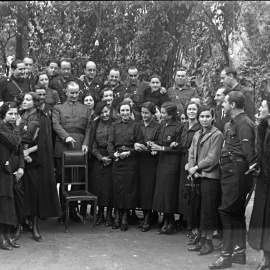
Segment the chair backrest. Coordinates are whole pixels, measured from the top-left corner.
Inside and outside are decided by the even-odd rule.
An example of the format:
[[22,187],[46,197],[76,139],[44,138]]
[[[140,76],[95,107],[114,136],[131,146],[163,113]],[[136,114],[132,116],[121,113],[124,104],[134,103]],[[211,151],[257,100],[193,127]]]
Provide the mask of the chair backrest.
[[68,150],[62,152],[62,193],[65,189],[65,186],[69,185],[73,186],[83,185],[85,190],[89,191],[88,190],[88,155],[85,153],[81,151],[75,150]]

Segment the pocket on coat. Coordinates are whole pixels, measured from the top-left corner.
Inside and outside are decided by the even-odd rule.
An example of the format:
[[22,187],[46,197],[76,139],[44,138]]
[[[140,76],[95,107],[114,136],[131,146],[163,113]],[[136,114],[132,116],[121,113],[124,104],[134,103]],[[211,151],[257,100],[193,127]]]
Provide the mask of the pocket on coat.
[[86,126],[87,121],[86,117],[80,117],[79,121],[80,125]]

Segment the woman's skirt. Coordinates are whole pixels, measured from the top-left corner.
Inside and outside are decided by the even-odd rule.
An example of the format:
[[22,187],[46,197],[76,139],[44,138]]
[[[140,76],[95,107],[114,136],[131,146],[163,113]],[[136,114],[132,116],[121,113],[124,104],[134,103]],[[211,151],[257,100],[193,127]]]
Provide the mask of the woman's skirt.
[[18,221],[17,218],[15,207],[14,197],[0,197],[0,222],[1,224],[12,225],[16,225]]

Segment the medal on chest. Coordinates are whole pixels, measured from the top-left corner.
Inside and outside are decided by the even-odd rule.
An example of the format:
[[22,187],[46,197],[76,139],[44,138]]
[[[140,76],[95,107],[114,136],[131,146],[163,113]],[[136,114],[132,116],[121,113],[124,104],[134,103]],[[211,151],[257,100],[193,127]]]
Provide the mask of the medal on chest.
[[28,128],[26,124],[23,128],[24,131],[27,131],[27,127]]
[[171,140],[171,136],[168,135],[167,137],[167,141],[170,141]]

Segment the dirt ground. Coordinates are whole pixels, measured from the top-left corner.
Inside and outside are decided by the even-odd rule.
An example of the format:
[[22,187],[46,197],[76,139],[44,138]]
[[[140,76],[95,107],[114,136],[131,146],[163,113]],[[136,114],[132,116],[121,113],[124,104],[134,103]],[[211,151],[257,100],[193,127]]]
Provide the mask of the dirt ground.
[[[162,270],[166,269],[179,270],[208,269],[208,264],[215,260],[219,254],[218,250],[208,255],[200,256],[193,252],[187,251],[187,241],[186,232],[179,232],[173,235],[157,235],[157,226],[144,234],[140,230],[130,226],[128,231],[124,232],[107,228],[103,225],[92,231],[92,217],[88,216],[85,224],[81,224],[70,222],[69,227],[69,232],[65,234],[63,225],[58,223],[56,218],[38,222],[43,241],[39,243],[34,241],[30,232],[24,232],[18,242],[22,247],[11,251],[6,251],[0,250],[0,270],[89,270],[151,270],[149,269]],[[262,255],[248,247],[247,252],[247,265],[243,266],[233,264],[232,269],[254,269],[257,265]],[[247,210],[247,221],[249,221],[253,200],[251,200]],[[214,245],[218,244],[219,240],[214,239]],[[139,217],[142,212],[138,212]]]

